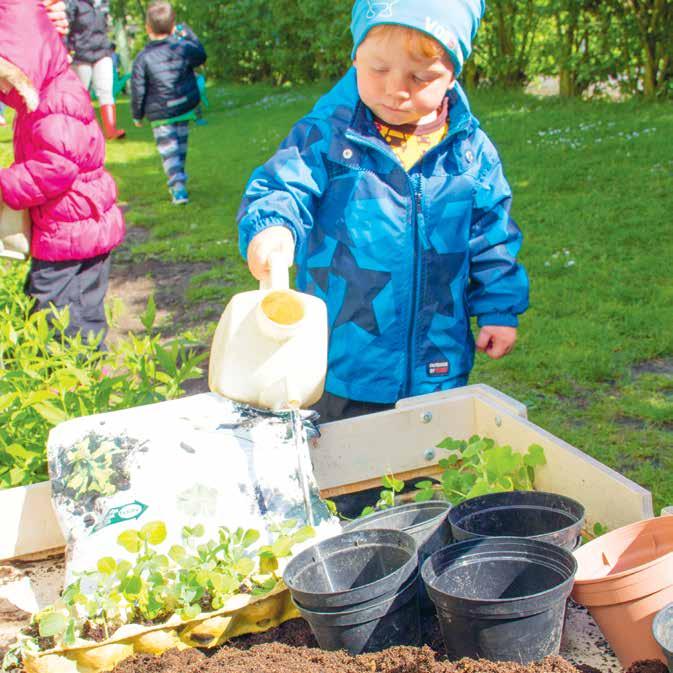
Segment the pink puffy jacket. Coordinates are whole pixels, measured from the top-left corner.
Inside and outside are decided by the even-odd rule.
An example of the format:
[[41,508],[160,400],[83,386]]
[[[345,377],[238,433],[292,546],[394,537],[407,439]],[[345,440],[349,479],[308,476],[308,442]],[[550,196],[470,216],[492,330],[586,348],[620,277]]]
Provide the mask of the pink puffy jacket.
[[0,188],[3,200],[14,210],[30,209],[32,224],[31,255],[39,260],[62,261],[85,259],[108,252],[122,241],[124,234],[123,216],[116,205],[117,191],[114,180],[104,168],[105,143],[88,94],[68,64],[66,51],[39,0],[0,0],[0,78],[9,82],[12,90],[0,86],[0,100],[17,111],[14,127],[14,164],[0,171]]

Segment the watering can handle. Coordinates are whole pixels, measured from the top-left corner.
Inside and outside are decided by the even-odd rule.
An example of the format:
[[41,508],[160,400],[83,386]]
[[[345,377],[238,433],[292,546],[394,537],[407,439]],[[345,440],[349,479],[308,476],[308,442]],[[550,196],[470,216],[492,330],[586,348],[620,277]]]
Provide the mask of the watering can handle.
[[266,277],[260,283],[260,290],[280,290],[289,289],[289,266],[285,255],[280,252],[272,252],[269,257],[269,272]]

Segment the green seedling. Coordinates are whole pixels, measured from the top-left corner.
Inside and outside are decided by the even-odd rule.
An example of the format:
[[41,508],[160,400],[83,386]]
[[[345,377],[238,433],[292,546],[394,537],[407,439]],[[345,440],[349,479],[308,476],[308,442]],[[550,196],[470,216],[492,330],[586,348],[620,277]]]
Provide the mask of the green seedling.
[[203,613],[218,610],[235,594],[246,593],[261,596],[275,589],[280,579],[278,574],[279,560],[291,556],[293,548],[314,536],[315,531],[308,526],[297,528],[297,520],[289,520],[268,527],[274,536],[270,544],[256,547],[261,535],[257,530],[239,528],[233,531],[221,526],[214,538],[206,540],[204,525],[186,526],[181,530],[182,544],[172,545],[166,554],[160,549],[167,537],[167,529],[163,521],[151,521],[141,528],[124,530],[118,537],[118,544],[132,556],[132,560],[104,557],[98,560],[95,570],[83,573],[65,589],[57,602],[35,615],[34,625],[6,659],[7,665],[15,667],[17,656],[26,651],[39,651],[45,647],[72,645],[92,631],[102,629],[102,638],[107,639],[121,626],[129,623],[152,624],[163,623],[176,613],[184,620],[194,619]]
[[535,468],[546,463],[543,449],[538,445],[531,445],[525,454],[514,452],[510,446],[498,446],[493,439],[474,436],[465,441],[446,438],[437,446],[452,453],[446,458],[441,459],[438,463],[443,469],[440,480],[440,486],[428,480],[415,483],[418,490],[415,496],[416,501],[426,501],[439,495],[455,505],[467,499],[491,493],[506,492],[516,490],[531,490],[534,485]]

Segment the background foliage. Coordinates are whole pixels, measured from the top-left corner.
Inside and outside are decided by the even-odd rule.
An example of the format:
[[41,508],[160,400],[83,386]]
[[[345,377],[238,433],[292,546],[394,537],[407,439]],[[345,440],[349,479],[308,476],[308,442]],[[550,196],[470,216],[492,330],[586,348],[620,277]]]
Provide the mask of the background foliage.
[[[649,97],[673,94],[673,0],[488,0],[486,13],[465,78],[469,84],[488,84],[515,88],[540,75],[559,76],[563,96],[579,95],[598,83],[611,82],[613,89],[626,93],[641,93]],[[347,66],[351,42],[349,27],[352,0],[305,0],[289,3],[285,0],[174,0],[179,19],[190,24],[203,39],[209,51],[208,73],[215,78],[241,82],[300,83],[337,78]],[[143,17],[145,0],[113,0],[113,11],[135,35],[134,50],[144,44]]]
[[192,352],[189,338],[181,337],[162,345],[160,335],[154,332],[155,308],[151,298],[142,319],[146,333],[122,338],[108,350],[97,350],[97,343],[84,343],[80,336],[73,338],[55,335],[65,329],[69,320],[68,311],[55,312],[48,321],[48,311],[31,313],[32,303],[22,289],[28,265],[2,261],[0,265],[0,488],[15,487],[48,479],[45,449],[49,432],[56,424],[71,418],[143,405],[183,396],[183,383],[202,374],[198,365],[205,357]]

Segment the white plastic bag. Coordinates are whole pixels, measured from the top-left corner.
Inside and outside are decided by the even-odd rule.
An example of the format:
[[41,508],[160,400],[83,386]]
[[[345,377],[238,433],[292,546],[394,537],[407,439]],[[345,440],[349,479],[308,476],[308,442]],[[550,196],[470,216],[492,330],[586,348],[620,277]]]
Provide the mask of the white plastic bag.
[[[206,535],[214,534],[218,527],[257,529],[261,534],[260,545],[268,539],[267,526],[289,519],[308,524],[298,464],[300,451],[316,526],[317,539],[338,533],[341,527],[322,502],[312,473],[305,432],[297,445],[289,414],[274,414],[256,410],[210,393],[127,410],[75,419],[55,427],[49,435],[48,452],[54,505],[67,542],[67,584],[77,571],[92,570],[101,556],[124,557],[124,551],[117,543],[118,535],[127,528],[140,528],[148,521],[163,520],[168,530],[167,546],[179,542],[182,526],[205,525]],[[305,419],[304,426],[314,427]]]

